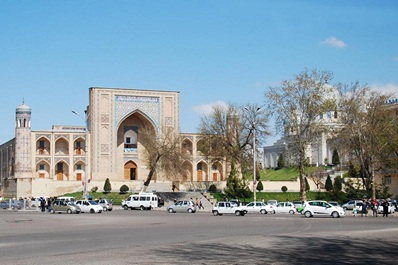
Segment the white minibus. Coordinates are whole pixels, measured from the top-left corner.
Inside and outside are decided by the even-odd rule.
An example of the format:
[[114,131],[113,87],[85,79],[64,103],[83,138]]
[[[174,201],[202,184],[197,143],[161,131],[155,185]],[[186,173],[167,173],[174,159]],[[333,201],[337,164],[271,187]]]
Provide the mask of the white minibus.
[[145,209],[149,210],[153,208],[157,208],[158,206],[158,197],[156,194],[150,193],[138,193],[140,194],[135,194],[131,195],[126,199],[122,201],[122,206],[125,210],[132,209],[138,209],[145,210]]

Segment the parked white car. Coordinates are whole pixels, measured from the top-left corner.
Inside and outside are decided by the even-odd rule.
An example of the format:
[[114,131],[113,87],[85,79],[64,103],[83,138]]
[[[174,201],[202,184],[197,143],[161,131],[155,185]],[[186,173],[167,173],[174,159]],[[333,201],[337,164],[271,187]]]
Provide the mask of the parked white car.
[[242,208],[238,206],[234,206],[229,202],[217,202],[213,207],[212,211],[213,215],[218,216],[216,215],[230,214],[234,214],[237,216],[244,216],[246,213]]
[[[389,202],[388,211],[389,214],[391,214],[395,213],[395,208],[392,203],[393,202]],[[384,210],[383,207],[382,203],[383,204],[382,200],[381,202],[380,200],[377,210],[378,213],[382,214]]]
[[80,200],[76,201],[76,206],[77,204],[80,208],[82,213],[88,212],[91,213],[102,213],[103,209],[103,207],[95,202],[96,201],[84,200]]
[[296,213],[296,209],[293,203],[291,202],[280,202],[276,205],[277,206],[273,208],[276,214],[281,213],[287,213],[292,214]]
[[264,214],[271,213],[275,213],[274,206],[265,204],[266,203],[260,202],[251,202],[246,205],[241,207],[245,212],[246,213],[259,213]]
[[314,201],[308,201],[304,203],[304,208],[302,212],[302,214],[306,217],[311,217],[319,215],[320,216],[331,216],[334,218],[338,218],[345,215],[345,212],[343,208],[338,206],[334,206],[325,201],[316,200]]

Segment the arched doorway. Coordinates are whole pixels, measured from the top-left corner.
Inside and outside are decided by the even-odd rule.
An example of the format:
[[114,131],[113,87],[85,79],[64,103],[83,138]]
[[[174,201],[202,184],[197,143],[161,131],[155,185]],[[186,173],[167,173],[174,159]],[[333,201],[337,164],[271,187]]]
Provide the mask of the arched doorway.
[[127,180],[136,180],[137,178],[137,165],[131,160],[126,163],[125,162],[124,169],[124,179]]

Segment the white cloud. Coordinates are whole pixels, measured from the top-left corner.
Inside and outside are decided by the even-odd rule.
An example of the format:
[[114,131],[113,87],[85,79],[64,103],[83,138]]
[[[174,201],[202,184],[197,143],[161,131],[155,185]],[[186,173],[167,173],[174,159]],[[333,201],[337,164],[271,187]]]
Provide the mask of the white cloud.
[[219,105],[227,107],[228,106],[225,102],[221,101],[217,101],[211,103],[194,106],[192,107],[193,111],[200,115],[208,115],[212,114],[213,110],[213,106],[215,105]]
[[392,93],[396,96],[398,96],[398,84],[392,83],[391,83],[383,85],[377,84],[370,85],[370,89],[380,91],[388,93]]
[[333,36],[329,37],[320,43],[323,45],[331,46],[333,47],[340,48],[344,48],[346,45],[344,41],[340,40]]

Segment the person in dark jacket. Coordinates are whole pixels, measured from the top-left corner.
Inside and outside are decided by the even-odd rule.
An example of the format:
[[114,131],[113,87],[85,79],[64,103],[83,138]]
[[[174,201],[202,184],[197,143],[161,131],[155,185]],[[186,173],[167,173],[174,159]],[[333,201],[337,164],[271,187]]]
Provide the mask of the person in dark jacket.
[[388,212],[389,202],[385,199],[382,205],[383,207],[383,217],[388,217]]

